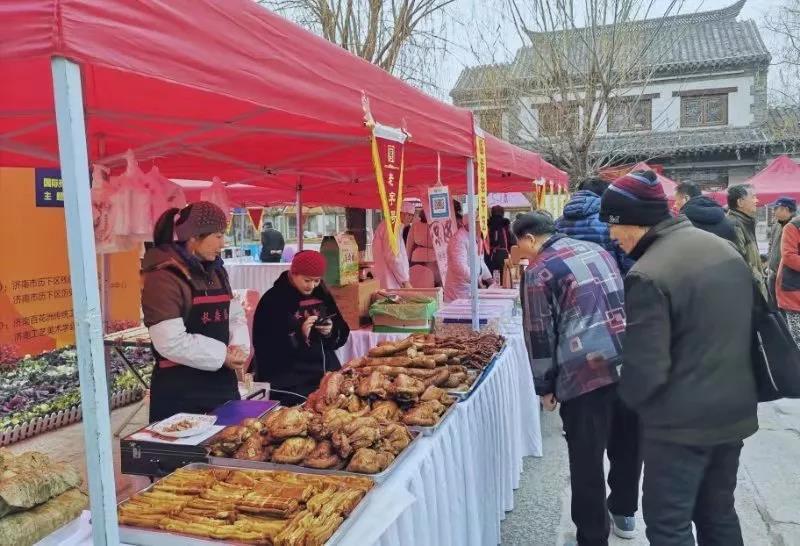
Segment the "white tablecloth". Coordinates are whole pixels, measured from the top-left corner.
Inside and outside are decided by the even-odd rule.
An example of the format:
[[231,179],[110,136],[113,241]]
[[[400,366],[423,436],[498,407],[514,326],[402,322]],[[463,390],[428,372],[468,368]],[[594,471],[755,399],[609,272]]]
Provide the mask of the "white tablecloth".
[[[508,346],[484,380],[469,399],[459,403],[447,421],[431,436],[420,439],[385,483],[374,489],[368,503],[338,546],[397,546],[420,545],[453,546],[491,546],[500,542],[500,524],[506,512],[513,509],[513,491],[519,484],[523,456],[543,456],[538,398],[535,394],[525,347],[521,335],[508,336]],[[69,544],[91,545],[90,538]]]
[[271,288],[282,272],[289,270],[291,264],[287,263],[230,263],[226,260],[225,267],[229,277],[232,289],[250,289],[255,290],[261,295]]
[[408,333],[375,333],[369,328],[363,329],[351,330],[348,340],[341,348],[336,351],[337,356],[342,365],[355,358],[366,355],[369,349],[376,346],[380,341],[395,341],[407,338]]
[[[509,336],[507,348],[487,377],[468,400],[459,403],[451,416],[434,435],[422,439],[387,481],[374,491],[375,501],[360,516],[346,536],[341,546],[362,546],[369,543],[384,546],[428,545],[447,546],[488,546],[500,543],[500,523],[505,513],[513,508],[513,491],[519,484],[523,456],[542,456],[542,445],[538,398],[535,394],[524,342],[520,336]],[[417,500],[405,509],[393,523],[388,524],[393,514],[387,513],[384,500],[405,489]],[[376,542],[373,536],[385,528]]]

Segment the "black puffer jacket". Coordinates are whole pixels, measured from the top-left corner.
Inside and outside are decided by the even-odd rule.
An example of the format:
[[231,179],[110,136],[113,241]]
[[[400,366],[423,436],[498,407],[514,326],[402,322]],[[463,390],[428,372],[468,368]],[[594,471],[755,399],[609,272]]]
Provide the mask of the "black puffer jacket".
[[736,235],[733,226],[726,216],[724,209],[712,199],[706,196],[701,195],[690,199],[683,207],[680,212],[686,216],[696,228],[709,232],[734,243],[736,242]]
[[686,445],[714,445],[741,440],[753,434],[758,428],[756,391],[751,364],[753,281],[749,269],[733,246],[717,237],[697,229],[684,217],[664,221],[650,230],[630,254],[637,261],[624,280],[627,324],[623,350],[624,363],[619,390],[622,399],[640,415],[645,437]]
[[[317,388],[325,372],[340,369],[340,363],[334,351],[344,345],[349,336],[349,327],[343,319],[329,291],[319,285],[310,296],[305,296],[292,285],[288,277],[288,272],[284,272],[269,291],[261,298],[254,315],[253,340],[255,351],[257,381],[270,381],[272,388],[298,393],[305,397]],[[310,343],[306,342],[300,330],[302,322],[310,315],[327,316],[334,313],[332,334],[325,339],[312,329]],[[303,400],[277,395],[271,395],[272,399],[295,404]]]

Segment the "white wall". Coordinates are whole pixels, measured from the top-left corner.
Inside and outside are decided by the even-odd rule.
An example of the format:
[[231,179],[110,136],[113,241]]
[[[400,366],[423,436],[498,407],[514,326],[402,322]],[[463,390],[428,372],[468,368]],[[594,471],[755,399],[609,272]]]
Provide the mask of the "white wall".
[[[737,91],[728,94],[728,125],[715,127],[721,128],[730,127],[742,127],[750,125],[755,121],[751,108],[755,98],[751,95],[751,87],[754,81],[753,73],[737,72],[718,75],[703,75],[699,77],[687,77],[652,82],[645,87],[633,88],[620,94],[622,96],[638,96],[642,94],[659,94],[658,98],[653,98],[652,113],[652,130],[664,132],[677,130],[690,131],[709,128],[680,128],[680,97],[673,97],[673,92],[719,88],[736,87]],[[524,128],[519,136],[523,140],[530,140],[530,134],[536,134],[538,125],[536,121],[536,104],[549,102],[547,98],[540,97],[522,99],[525,106],[520,114],[520,121]],[[606,134],[606,124],[604,120],[597,134]],[[634,134],[632,131],[623,134]]]

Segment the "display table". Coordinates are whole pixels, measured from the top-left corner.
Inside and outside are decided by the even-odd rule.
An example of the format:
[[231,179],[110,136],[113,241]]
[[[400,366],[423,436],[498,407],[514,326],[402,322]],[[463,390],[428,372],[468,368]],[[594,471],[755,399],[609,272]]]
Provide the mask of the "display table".
[[225,268],[229,276],[230,284],[232,289],[251,289],[257,291],[260,297],[272,287],[277,279],[283,271],[288,271],[290,267],[291,263],[272,263],[248,262],[232,263],[228,260],[225,260]]
[[[421,439],[388,479],[374,490],[370,501],[338,546],[403,546],[411,544],[435,544],[439,546],[486,546],[500,543],[500,524],[506,512],[513,509],[513,490],[518,487],[524,456],[542,456],[542,445],[538,398],[535,394],[524,342],[520,335],[510,335],[504,352],[471,397],[457,405],[450,417],[433,435]],[[70,544],[91,545],[91,539],[85,534],[83,540],[71,540]],[[77,520],[71,525],[76,532],[80,524]],[[83,534],[88,532],[88,525],[83,521]]]
[[435,544],[439,546],[491,545],[500,543],[500,523],[505,513],[513,508],[513,491],[519,484],[523,456],[542,456],[542,445],[538,398],[535,393],[524,342],[521,336],[510,336],[506,350],[473,395],[467,400],[459,403],[450,419],[433,435],[422,439],[411,454],[388,480],[380,486],[376,496],[390,495],[402,486],[417,499],[374,541],[368,531],[370,527],[377,527],[382,518],[380,501],[364,511],[347,536],[347,544],[378,544],[382,546],[401,546],[409,544]]
[[384,341],[395,341],[407,338],[408,333],[377,333],[372,331],[371,327],[355,330],[351,330],[350,335],[346,343],[340,348],[336,350],[337,357],[342,365],[353,359],[366,355],[370,348],[377,346],[378,343]]

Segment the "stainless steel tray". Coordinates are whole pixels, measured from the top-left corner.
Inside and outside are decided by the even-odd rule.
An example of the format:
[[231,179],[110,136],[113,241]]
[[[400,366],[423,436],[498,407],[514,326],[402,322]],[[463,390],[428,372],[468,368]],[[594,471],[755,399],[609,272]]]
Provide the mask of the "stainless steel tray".
[[392,472],[408,455],[415,446],[418,439],[424,435],[420,431],[409,426],[412,436],[412,440],[409,444],[394,460],[386,469],[379,473],[375,474],[368,474],[352,472],[342,469],[316,469],[295,465],[282,464],[269,462],[252,461],[221,457],[215,457],[209,456],[209,463],[213,465],[229,467],[243,468],[265,470],[278,470],[321,475],[345,475],[371,478],[375,483],[379,484],[384,482],[389,477]]
[[409,429],[413,431],[418,431],[424,436],[429,436],[435,433],[444,423],[449,417],[455,409],[458,402],[457,399],[442,415],[439,420],[435,425],[429,427],[423,426],[409,426]]
[[[225,541],[182,534],[160,530],[119,525],[120,542],[137,546],[218,546],[222,545],[245,546],[253,546],[245,543]],[[372,497],[377,487],[377,483],[361,500],[356,507],[328,540],[324,546],[336,546],[342,539],[365,508]],[[222,466],[203,463],[193,463],[183,467],[189,469],[203,469]],[[260,470],[288,470],[285,465],[281,468],[263,468]],[[297,473],[316,474],[302,467]],[[140,491],[140,493],[152,489],[158,481]],[[370,478],[372,477],[360,474],[357,476]],[[127,499],[117,504],[121,506]],[[231,465],[221,465],[229,467]]]

